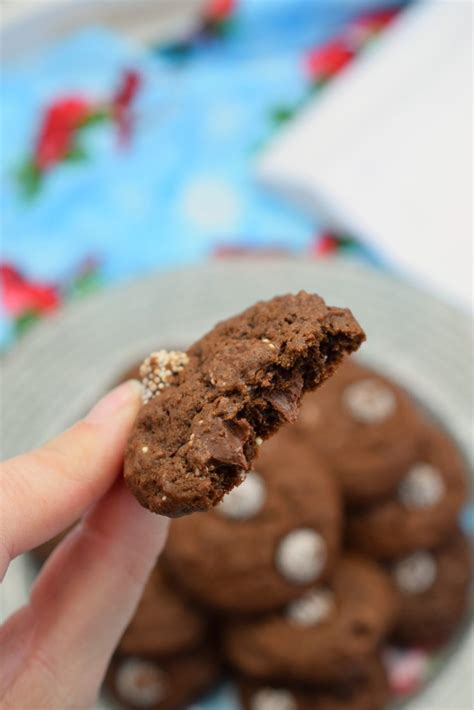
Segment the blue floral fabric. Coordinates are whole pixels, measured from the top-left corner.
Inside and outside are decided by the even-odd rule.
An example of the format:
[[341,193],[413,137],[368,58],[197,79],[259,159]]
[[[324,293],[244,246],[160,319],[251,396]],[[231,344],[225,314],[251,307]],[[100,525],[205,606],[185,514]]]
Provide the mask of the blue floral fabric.
[[[101,276],[104,283],[158,269],[199,262],[225,247],[284,249],[294,253],[306,250],[321,226],[315,220],[266,192],[253,178],[253,163],[256,152],[270,139],[284,116],[308,97],[312,82],[304,67],[304,53],[336,34],[361,7],[361,3],[312,0],[240,0],[222,33],[196,35],[181,47],[142,48],[105,29],[90,27],[16,66],[5,66],[0,89],[2,109],[0,120],[2,205],[1,215],[2,259],[30,278],[59,284],[68,277],[78,263],[92,256],[101,263]],[[62,96],[80,96],[92,101],[104,101],[110,96],[124,70],[131,69],[140,74],[141,86],[134,105],[135,120],[128,146],[119,148],[116,135],[107,122],[94,125],[84,134],[82,160],[60,162],[47,172],[35,196],[26,198],[19,188],[16,170],[33,148],[45,108]],[[9,339],[12,319],[4,305],[0,320],[0,342]]]

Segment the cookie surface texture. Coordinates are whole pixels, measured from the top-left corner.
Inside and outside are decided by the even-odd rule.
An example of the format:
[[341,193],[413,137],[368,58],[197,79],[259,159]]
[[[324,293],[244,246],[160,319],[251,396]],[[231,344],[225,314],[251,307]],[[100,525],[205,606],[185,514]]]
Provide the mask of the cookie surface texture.
[[242,313],[218,324],[185,353],[171,352],[167,360],[163,350],[153,354],[145,363],[142,375],[146,385],[145,403],[140,412],[126,450],[124,473],[127,484],[141,504],[155,512],[172,517],[210,509],[220,501],[225,493],[241,483],[247,471],[251,470],[260,439],[267,439],[285,422],[296,421],[302,394],[315,388],[332,373],[345,355],[357,349],[366,337],[349,310],[329,307],[320,297],[302,291],[296,295],[281,296],[256,304]]

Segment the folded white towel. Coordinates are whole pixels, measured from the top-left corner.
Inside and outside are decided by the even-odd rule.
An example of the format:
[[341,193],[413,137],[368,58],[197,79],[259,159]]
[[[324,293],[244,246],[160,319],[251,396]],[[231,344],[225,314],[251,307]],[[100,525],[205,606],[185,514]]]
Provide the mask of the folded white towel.
[[472,84],[472,2],[441,2],[434,0],[418,4],[403,13],[374,45],[325,89],[272,143],[257,164],[258,175],[266,184],[318,214],[326,217],[330,225],[345,229],[365,240],[390,260],[391,264],[424,285],[467,308],[472,304]]

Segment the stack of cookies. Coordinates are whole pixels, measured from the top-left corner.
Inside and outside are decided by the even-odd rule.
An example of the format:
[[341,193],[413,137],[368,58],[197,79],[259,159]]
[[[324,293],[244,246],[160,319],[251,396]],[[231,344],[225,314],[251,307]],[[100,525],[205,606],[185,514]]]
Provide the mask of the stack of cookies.
[[109,686],[124,707],[165,709],[179,707],[194,700],[198,692],[212,685],[221,672],[230,674],[238,687],[242,707],[251,710],[341,710],[348,708],[379,710],[389,702],[389,689],[380,653],[386,641],[411,646],[442,644],[453,634],[467,610],[470,575],[469,543],[458,527],[459,512],[466,498],[466,467],[454,443],[405,392],[390,380],[350,360],[317,391],[305,397],[297,424],[287,426],[262,445],[253,471],[212,510],[175,519],[159,569],[150,581],[142,603],[120,645],[109,673]]
[[305,396],[299,419],[262,444],[252,472],[213,509],[173,520],[165,551],[146,588],[140,605],[119,645],[107,676],[108,689],[124,708],[164,710],[186,707],[226,675],[234,681],[245,710],[382,710],[391,697],[381,654],[386,643],[430,648],[446,642],[458,628],[467,610],[470,578],[469,542],[458,527],[459,514],[467,494],[465,463],[452,440],[405,391],[385,377],[351,360],[318,390]]
[[455,443],[405,392],[387,379],[351,360],[315,395],[309,395],[303,406],[298,429],[303,437],[312,438],[315,454],[321,454],[339,484],[345,507],[345,544],[347,548],[370,557],[388,570],[397,590],[399,609],[392,636],[400,643],[412,645],[443,643],[457,626],[465,611],[470,572],[468,541],[458,528],[459,513],[467,497],[467,473],[465,463]]

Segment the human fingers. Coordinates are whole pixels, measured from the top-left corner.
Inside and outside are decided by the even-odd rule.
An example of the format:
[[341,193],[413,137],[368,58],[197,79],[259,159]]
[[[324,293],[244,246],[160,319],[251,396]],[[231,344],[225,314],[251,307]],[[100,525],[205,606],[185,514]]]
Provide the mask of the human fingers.
[[165,541],[168,520],[150,512],[140,506],[120,480],[57,548],[46,564],[32,591],[30,604],[15,615],[0,633],[0,647],[7,642],[8,666],[3,682],[4,704],[11,708],[28,707],[45,708],[49,710],[92,707],[111,655],[139,600],[145,582]]
[[53,537],[78,519],[89,506],[101,497],[110,486],[120,471],[125,444],[140,405],[141,385],[133,380],[121,385],[100,400],[85,418],[42,447],[32,452],[18,456],[3,463],[0,469],[0,574],[2,578],[11,559]]

